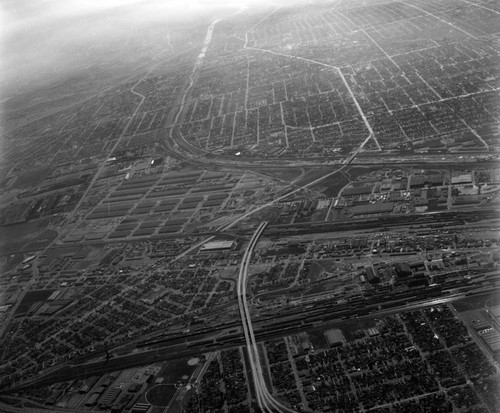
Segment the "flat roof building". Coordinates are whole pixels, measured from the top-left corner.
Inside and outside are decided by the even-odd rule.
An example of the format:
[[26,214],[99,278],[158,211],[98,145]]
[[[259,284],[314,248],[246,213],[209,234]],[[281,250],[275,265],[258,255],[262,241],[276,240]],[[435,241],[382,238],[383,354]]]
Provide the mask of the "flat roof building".
[[236,242],[233,240],[220,240],[216,241],[210,241],[201,246],[200,250],[198,251],[201,253],[211,252],[224,251],[233,249],[236,245]]
[[411,275],[412,273],[412,271],[410,267],[407,263],[403,262],[402,263],[398,263],[395,265],[395,269],[398,276],[399,277],[406,277]]
[[367,281],[370,283],[377,283],[381,280],[380,279],[378,272],[371,266],[367,266],[365,269],[365,273]]
[[325,334],[327,340],[330,347],[333,347],[341,345],[346,341],[344,336],[341,330],[337,329],[329,329]]
[[366,185],[362,185],[364,186],[357,186],[345,188],[342,192],[343,197],[344,196],[352,196],[370,194],[372,193],[372,186]]
[[394,203],[390,202],[381,203],[361,205],[357,205],[351,208],[354,215],[358,215],[373,214],[379,213],[392,212],[394,208]]
[[454,176],[452,176],[451,181],[452,184],[463,184],[472,183],[472,173],[464,173]]

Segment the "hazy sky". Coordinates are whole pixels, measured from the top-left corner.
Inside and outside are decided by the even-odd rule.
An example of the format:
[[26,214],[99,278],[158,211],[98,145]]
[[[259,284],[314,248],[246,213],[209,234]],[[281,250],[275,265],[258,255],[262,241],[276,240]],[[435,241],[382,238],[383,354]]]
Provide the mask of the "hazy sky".
[[250,6],[261,3],[265,4],[266,0],[3,0],[0,6],[0,23],[2,34],[1,78],[4,86],[24,88],[27,83],[34,84],[48,75],[66,74],[77,70],[86,49],[99,50],[105,54],[106,40],[126,40],[132,27],[137,28],[150,21],[161,19],[180,19],[189,18],[216,9],[238,8],[250,2]]
[[7,41],[23,32],[28,31],[40,25],[53,25],[60,22],[87,17],[98,17],[101,13],[116,14],[131,12],[140,16],[153,16],[157,13],[167,13],[180,18],[198,12],[213,8],[240,7],[242,6],[271,3],[265,0],[4,0],[0,7],[3,30]]

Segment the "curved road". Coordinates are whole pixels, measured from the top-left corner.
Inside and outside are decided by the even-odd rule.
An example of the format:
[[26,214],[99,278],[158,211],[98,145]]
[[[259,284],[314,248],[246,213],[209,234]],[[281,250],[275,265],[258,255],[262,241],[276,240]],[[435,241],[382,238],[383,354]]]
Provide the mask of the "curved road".
[[273,397],[267,388],[265,381],[258,347],[253,330],[248,302],[246,298],[246,286],[247,282],[248,268],[253,251],[261,235],[265,229],[268,223],[263,221],[259,226],[253,235],[243,257],[238,277],[237,292],[238,302],[250,364],[250,369],[252,373],[257,401],[260,408],[265,412],[279,412],[294,413],[295,411],[284,405]]

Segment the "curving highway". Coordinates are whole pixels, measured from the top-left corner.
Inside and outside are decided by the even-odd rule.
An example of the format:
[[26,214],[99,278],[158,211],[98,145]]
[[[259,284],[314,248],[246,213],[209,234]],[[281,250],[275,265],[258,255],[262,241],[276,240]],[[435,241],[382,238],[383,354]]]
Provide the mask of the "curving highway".
[[284,405],[273,397],[266,386],[258,347],[254,333],[247,299],[246,298],[246,286],[247,282],[248,268],[253,251],[261,235],[269,222],[262,222],[253,235],[243,257],[239,273],[237,287],[237,292],[238,302],[250,364],[255,390],[255,394],[259,407],[265,412],[279,412],[294,413],[295,411]]

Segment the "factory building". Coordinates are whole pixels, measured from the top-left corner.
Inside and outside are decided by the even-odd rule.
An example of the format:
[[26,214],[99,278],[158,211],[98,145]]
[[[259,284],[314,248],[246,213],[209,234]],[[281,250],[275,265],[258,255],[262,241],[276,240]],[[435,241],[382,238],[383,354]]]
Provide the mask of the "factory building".
[[361,215],[370,214],[385,213],[392,212],[394,208],[394,202],[386,202],[384,203],[378,203],[362,205],[356,205],[351,209],[354,215]]
[[207,253],[225,251],[231,250],[235,248],[236,244],[237,243],[233,240],[220,240],[216,241],[210,241],[201,246],[201,247],[199,251],[201,253]]
[[407,263],[397,263],[395,266],[395,268],[398,278],[403,278],[412,275],[412,271],[410,267]]
[[371,194],[373,189],[372,186],[364,185],[366,186],[362,186],[350,187],[346,188],[342,191],[342,195],[345,196],[351,196],[364,195]]
[[334,347],[342,345],[346,341],[344,336],[341,330],[337,329],[330,329],[332,330],[328,330],[325,334],[325,336],[330,347]]
[[365,267],[365,273],[367,281],[372,284],[377,283],[381,280],[380,279],[378,272],[371,266],[367,266],[369,267]]

